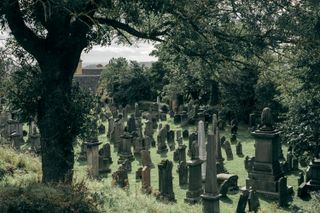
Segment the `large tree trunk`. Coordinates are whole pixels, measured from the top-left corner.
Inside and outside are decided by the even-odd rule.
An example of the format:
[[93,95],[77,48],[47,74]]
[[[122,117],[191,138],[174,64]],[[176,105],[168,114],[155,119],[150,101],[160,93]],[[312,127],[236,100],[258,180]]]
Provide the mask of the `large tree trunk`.
[[44,81],[44,92],[39,103],[38,114],[38,123],[41,135],[42,170],[43,172],[43,182],[47,183],[50,182],[60,182],[71,183],[73,175],[74,157],[73,143],[75,140],[74,128],[72,116],[72,108],[71,91],[73,71],[60,70],[61,67],[49,62],[41,67],[42,76]]

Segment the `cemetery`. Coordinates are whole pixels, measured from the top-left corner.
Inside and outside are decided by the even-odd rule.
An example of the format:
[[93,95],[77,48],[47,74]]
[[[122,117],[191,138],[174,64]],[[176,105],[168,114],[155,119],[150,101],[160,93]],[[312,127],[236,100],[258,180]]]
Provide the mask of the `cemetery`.
[[[0,6],[0,213],[21,212],[55,213],[60,212],[95,213],[109,212],[250,213],[315,213],[320,211],[320,59],[319,55],[320,31],[319,3],[315,1],[141,1],[93,1],[81,0],[63,1],[3,0]],[[104,62],[86,65],[90,54],[104,57]],[[152,57],[151,61],[131,60],[127,52],[137,56]],[[148,46],[150,51],[134,49],[134,45]],[[111,52],[104,52],[103,48],[109,48]]]

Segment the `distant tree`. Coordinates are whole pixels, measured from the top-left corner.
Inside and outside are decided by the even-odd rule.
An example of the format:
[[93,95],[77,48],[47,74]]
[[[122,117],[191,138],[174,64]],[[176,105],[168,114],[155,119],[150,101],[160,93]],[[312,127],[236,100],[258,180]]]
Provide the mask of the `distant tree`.
[[136,62],[132,61],[130,63],[124,58],[119,58],[115,59],[113,58],[106,66],[102,73],[99,87],[105,90],[109,96],[113,97],[116,104],[124,106],[127,104],[133,104],[141,100],[151,100],[154,95],[152,94],[151,83],[147,72],[150,71],[144,67],[140,65]]

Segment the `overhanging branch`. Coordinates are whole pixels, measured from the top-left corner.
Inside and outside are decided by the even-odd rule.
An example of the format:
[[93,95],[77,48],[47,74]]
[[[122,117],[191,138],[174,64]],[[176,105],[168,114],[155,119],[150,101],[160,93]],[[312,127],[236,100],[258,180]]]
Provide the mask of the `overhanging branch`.
[[134,36],[139,38],[148,39],[160,42],[163,42],[164,40],[158,37],[168,34],[169,28],[167,28],[161,31],[155,30],[157,31],[146,32],[142,32],[132,27],[128,24],[123,23],[112,19],[104,18],[95,18],[96,21],[100,24],[104,25],[108,25],[119,30],[122,30]]
[[7,0],[6,3],[3,3],[4,11],[7,21],[12,33],[17,41],[22,47],[36,58],[38,59],[42,57],[44,55],[44,51],[43,46],[44,40],[39,37],[28,27],[26,25],[23,19],[23,16],[20,10],[20,8],[18,0]]

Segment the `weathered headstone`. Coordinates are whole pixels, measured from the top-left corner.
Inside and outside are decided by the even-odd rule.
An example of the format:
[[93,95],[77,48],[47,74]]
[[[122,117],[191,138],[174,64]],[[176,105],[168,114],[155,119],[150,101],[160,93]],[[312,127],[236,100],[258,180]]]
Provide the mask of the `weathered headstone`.
[[188,192],[187,190],[185,201],[189,203],[195,203],[200,201],[200,195],[201,195],[203,191],[202,186],[201,165],[203,161],[199,159],[199,147],[197,141],[192,142],[191,153],[191,160],[186,162],[188,163],[187,164],[189,169],[189,177]]
[[127,131],[132,134],[132,133],[137,131],[137,128],[136,119],[133,114],[131,115],[130,116],[127,122]]
[[206,165],[206,151],[205,134],[204,125],[204,121],[200,120],[198,124],[198,135],[199,153],[199,159],[203,161],[203,162],[201,166],[201,175],[203,181],[205,179]]
[[142,171],[143,167],[139,167],[136,172],[135,175],[136,182],[139,182],[142,178]]
[[175,202],[175,196],[173,190],[173,185],[172,181],[173,177],[172,176],[172,170],[173,164],[171,161],[167,160],[163,160],[158,164],[159,172],[159,193],[160,191],[159,199],[162,200]]
[[257,213],[260,207],[260,204],[258,196],[255,190],[250,189],[249,192],[248,202],[249,206],[249,212],[252,212]]
[[146,166],[144,166],[141,173],[141,177],[142,187],[141,189],[144,194],[151,194],[152,190],[151,185],[151,181],[150,168]]
[[99,173],[99,145],[102,143],[97,140],[99,139],[94,139],[90,141],[85,143],[85,144],[87,147],[87,160],[89,172],[89,175],[92,177],[98,177]]
[[233,154],[230,142],[228,141],[227,140],[224,144],[226,154],[227,158],[227,160],[233,160]]
[[237,206],[236,213],[244,213],[247,211],[245,211],[248,200],[249,195],[249,191],[247,190],[243,190],[241,195],[240,196]]
[[236,134],[232,134],[230,140],[232,144],[236,144],[237,142],[237,138]]
[[299,159],[297,157],[293,156],[292,161],[292,170],[295,171],[299,170]]
[[178,167],[179,181],[179,185],[182,186],[187,185],[188,183],[188,167],[185,161],[183,161],[179,163]]
[[119,157],[118,164],[122,164],[124,160],[129,159],[129,160],[133,160],[134,159],[132,153],[131,149],[132,139],[133,139],[132,135],[126,132],[125,131],[121,138],[122,139],[121,146],[119,146],[118,153]]
[[248,177],[246,181],[246,185],[247,189],[253,187],[257,192],[275,199],[279,199],[279,193],[278,182],[281,177],[285,177],[281,169],[279,159],[279,148],[280,144],[279,139],[279,132],[274,128],[271,111],[269,108],[265,108],[262,113],[261,118],[261,124],[260,128],[251,133],[255,139],[255,157],[253,162],[253,166],[248,170]]
[[238,141],[236,145],[236,153],[239,157],[243,157],[244,155],[242,149],[242,145],[240,141]]
[[283,207],[287,206],[288,202],[288,195],[287,182],[287,178],[285,177],[281,177],[279,180],[278,184],[279,192],[279,199],[278,197],[279,206]]
[[217,150],[216,153],[216,158],[218,163],[223,164],[224,158],[222,156],[221,144],[220,137],[219,129],[217,129],[216,132],[215,136],[216,138],[216,147],[217,145],[216,150]]
[[173,121],[175,125],[181,124],[181,115],[179,114],[174,114]]
[[189,133],[188,129],[184,129],[182,133],[183,140],[187,140],[189,137]]
[[128,174],[126,168],[121,164],[117,171],[112,174],[113,182],[112,186],[113,185],[116,186],[120,188],[128,188],[129,186]]
[[166,143],[167,135],[167,129],[164,127],[162,127],[159,132],[158,138],[157,151],[158,154],[164,153],[168,151]]
[[169,146],[171,151],[175,149],[175,137],[174,139],[175,132],[173,130],[169,130],[167,133],[167,142]]
[[150,155],[150,151],[144,150],[142,150],[141,153],[141,159],[143,167],[148,166],[146,167],[153,168],[154,168],[154,163],[153,165],[152,160]]
[[300,186],[304,181],[304,176],[303,172],[299,172],[298,181],[298,186]]

